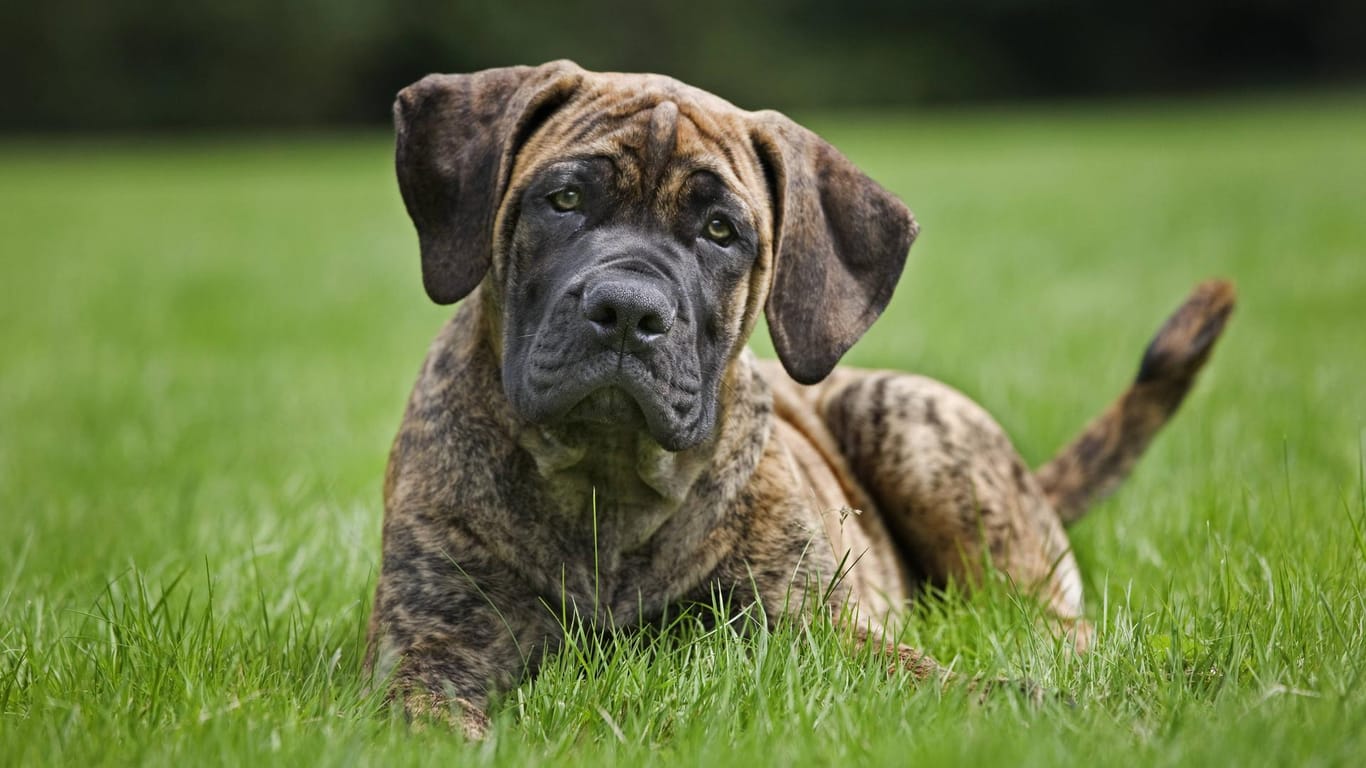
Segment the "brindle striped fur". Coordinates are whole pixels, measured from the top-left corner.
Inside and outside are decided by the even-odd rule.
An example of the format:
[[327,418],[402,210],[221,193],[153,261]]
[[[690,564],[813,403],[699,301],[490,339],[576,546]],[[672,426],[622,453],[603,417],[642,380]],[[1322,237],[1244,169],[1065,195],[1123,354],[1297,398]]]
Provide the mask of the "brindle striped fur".
[[[565,621],[582,621],[602,631],[627,631],[680,606],[724,595],[733,611],[760,604],[769,620],[824,611],[841,617],[859,642],[876,642],[917,679],[948,677],[932,659],[916,649],[886,645],[884,630],[924,583],[979,581],[987,562],[1042,599],[1082,648],[1092,634],[1082,619],[1081,582],[1062,526],[1120,480],[1187,391],[1232,307],[1232,291],[1223,283],[1204,284],[1153,341],[1136,384],[1068,449],[1037,474],[1025,466],[1000,428],[981,408],[943,384],[908,374],[835,368],[835,363],[884,308],[917,228],[908,210],[821,140],[776,113],[746,113],[709,94],[659,76],[588,73],[564,61],[545,65],[428,78],[400,93],[396,108],[399,186],[419,234],[426,290],[438,302],[466,299],[432,345],[405,412],[386,473],[383,560],[371,623],[369,665],[411,715],[445,720],[473,737],[483,732],[488,697],[531,677],[563,641]],[[536,272],[560,253],[527,233],[519,200],[548,162],[586,153],[611,159],[617,198],[637,212],[640,232],[674,220],[697,168],[717,177],[747,212],[756,233],[750,266],[733,276],[718,267],[696,327],[699,361],[714,353],[721,364],[711,383],[706,365],[656,366],[661,383],[686,375],[702,425],[678,427],[677,450],[667,450],[640,424],[586,426],[530,419],[508,398],[511,331],[531,297]],[[760,314],[766,312],[782,362],[759,362],[743,347]],[[619,391],[598,405],[619,409]]]

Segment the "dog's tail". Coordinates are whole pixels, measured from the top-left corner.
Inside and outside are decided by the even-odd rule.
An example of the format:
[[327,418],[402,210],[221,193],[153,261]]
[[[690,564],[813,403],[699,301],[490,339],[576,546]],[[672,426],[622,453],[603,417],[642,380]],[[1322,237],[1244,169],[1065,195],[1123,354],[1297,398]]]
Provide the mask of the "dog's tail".
[[1188,392],[1222,332],[1236,301],[1233,284],[1218,279],[1201,283],[1160,328],[1146,350],[1135,379],[1126,392],[1035,474],[1065,525],[1080,519],[1091,505],[1108,495],[1124,480],[1160,428],[1169,420]]

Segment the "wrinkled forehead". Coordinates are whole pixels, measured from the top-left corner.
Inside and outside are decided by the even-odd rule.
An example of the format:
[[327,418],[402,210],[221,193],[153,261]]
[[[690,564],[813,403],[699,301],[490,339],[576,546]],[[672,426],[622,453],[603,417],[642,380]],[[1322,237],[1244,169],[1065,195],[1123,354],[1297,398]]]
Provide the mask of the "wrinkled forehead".
[[768,190],[756,152],[750,140],[750,114],[711,94],[663,76],[610,73],[591,73],[577,92],[548,117],[518,154],[508,189],[517,190],[546,165],[569,158],[610,157],[620,173],[638,176],[642,186],[676,184],[699,170],[714,173],[761,220],[769,207]]

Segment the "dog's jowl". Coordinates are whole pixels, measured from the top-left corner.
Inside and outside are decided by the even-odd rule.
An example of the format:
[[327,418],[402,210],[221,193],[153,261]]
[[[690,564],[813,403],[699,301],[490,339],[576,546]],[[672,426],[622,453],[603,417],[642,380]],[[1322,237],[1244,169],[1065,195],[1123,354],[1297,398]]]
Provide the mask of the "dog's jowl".
[[[764,617],[826,612],[847,624],[852,642],[878,642],[922,583],[974,582],[991,566],[1044,603],[1055,627],[1083,649],[1092,635],[1082,616],[1081,582],[1063,527],[1120,481],[1190,387],[1233,307],[1232,289],[1220,281],[1201,285],[1153,339],[1132,387],[1050,463],[1035,471],[1025,466],[1001,429],[980,407],[941,383],[913,375],[837,367],[837,362],[886,307],[918,228],[907,208],[814,134],[775,112],[749,112],[664,76],[590,73],[568,62],[425,78],[401,92],[395,105],[398,186],[418,234],[425,291],[438,303],[462,302],[429,351],[395,440],[385,481],[383,559],[370,632],[370,664],[412,716],[435,716],[477,736],[489,696],[528,678],[562,640],[564,609],[603,631],[628,631],[676,606],[722,595],[731,611],[761,604]],[[744,345],[763,313],[781,361],[759,362]],[[948,676],[931,658],[911,648],[888,647],[919,679]]]

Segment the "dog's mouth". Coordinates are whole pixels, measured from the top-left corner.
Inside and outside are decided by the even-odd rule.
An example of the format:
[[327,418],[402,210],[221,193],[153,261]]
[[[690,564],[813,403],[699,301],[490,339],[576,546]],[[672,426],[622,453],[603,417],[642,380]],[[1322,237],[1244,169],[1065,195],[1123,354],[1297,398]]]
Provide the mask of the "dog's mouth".
[[[604,350],[588,358],[568,363],[541,359],[534,354],[519,386],[507,386],[509,399],[524,416],[538,424],[597,431],[645,431],[666,450],[677,451],[691,447],[705,439],[708,428],[705,403],[700,378],[680,371],[655,371],[650,363],[633,354],[620,351]],[[504,379],[511,385],[518,382]]]
[[593,391],[569,409],[561,420],[565,423],[635,430],[648,429],[648,424],[640,404],[626,391],[616,386],[609,386]]

